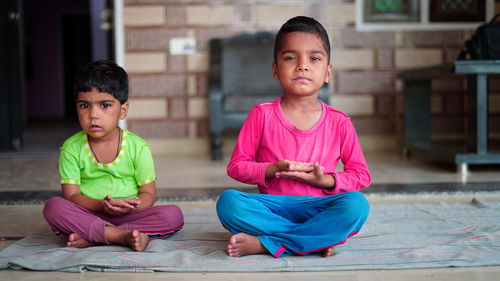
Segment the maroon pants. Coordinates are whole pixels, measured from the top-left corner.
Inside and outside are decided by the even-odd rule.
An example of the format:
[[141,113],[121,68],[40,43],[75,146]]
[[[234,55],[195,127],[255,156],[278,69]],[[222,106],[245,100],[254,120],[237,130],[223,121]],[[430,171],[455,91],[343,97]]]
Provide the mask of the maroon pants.
[[184,223],[183,219],[183,215],[179,207],[175,205],[165,205],[155,206],[120,216],[113,216],[100,212],[91,211],[60,197],[52,197],[47,202],[42,213],[52,229],[57,235],[66,240],[69,234],[76,233],[89,242],[98,243],[108,243],[105,236],[105,226],[114,226],[121,229],[130,230],[137,230],[148,235],[151,239],[166,238],[172,235],[181,229]]

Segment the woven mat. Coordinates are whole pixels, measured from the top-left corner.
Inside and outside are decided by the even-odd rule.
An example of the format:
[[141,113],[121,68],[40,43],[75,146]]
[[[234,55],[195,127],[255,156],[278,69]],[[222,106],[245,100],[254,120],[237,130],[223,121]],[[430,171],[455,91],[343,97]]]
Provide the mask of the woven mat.
[[79,272],[88,271],[137,272],[166,271],[177,272],[239,272],[262,271],[320,271],[374,269],[400,269],[500,265],[500,203],[486,203],[474,200],[469,204],[447,204],[443,203],[421,204],[387,204],[373,205],[367,223],[359,234],[348,240],[346,244],[336,247],[336,254],[329,258],[323,258],[318,254],[280,258],[274,258],[269,255],[254,255],[237,258],[227,256],[225,249],[230,234],[221,227],[213,209],[188,209],[185,214],[185,227],[171,238],[151,241],[144,252],[134,252],[125,247],[117,246],[98,246],[81,249],[66,248],[62,242],[47,229],[29,236],[0,251],[0,269],[23,269]]

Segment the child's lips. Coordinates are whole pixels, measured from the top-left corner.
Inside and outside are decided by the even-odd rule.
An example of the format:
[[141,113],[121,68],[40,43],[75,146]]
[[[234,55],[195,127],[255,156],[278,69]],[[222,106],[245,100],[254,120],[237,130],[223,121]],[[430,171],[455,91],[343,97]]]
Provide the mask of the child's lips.
[[95,131],[93,132],[97,131],[101,131],[102,129],[102,127],[94,125],[93,124],[90,128],[90,131]]
[[305,77],[298,77],[294,78],[294,81],[301,83],[305,83],[311,81],[309,78]]

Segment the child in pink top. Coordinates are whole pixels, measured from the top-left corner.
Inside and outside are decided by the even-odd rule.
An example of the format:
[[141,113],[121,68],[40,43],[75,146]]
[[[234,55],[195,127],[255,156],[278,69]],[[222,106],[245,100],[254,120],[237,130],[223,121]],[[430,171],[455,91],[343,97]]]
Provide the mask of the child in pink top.
[[[282,26],[275,40],[275,60],[272,65],[273,77],[279,81],[283,89],[283,96],[273,102],[256,105],[250,112],[241,130],[228,167],[228,175],[242,183],[257,184],[260,194],[248,194],[233,190],[226,190],[218,200],[217,209],[221,224],[234,234],[230,239],[227,247],[228,255],[235,257],[253,254],[269,253],[276,257],[297,254],[320,252],[326,257],[334,254],[334,246],[345,242],[347,238],[357,233],[365,222],[369,212],[369,206],[364,196],[357,191],[370,185],[370,174],[353,125],[345,114],[326,105],[317,99],[317,92],[331,77],[330,48],[328,37],[322,25],[312,18],[299,16],[291,19]],[[335,171],[340,160],[344,165],[343,171]]]

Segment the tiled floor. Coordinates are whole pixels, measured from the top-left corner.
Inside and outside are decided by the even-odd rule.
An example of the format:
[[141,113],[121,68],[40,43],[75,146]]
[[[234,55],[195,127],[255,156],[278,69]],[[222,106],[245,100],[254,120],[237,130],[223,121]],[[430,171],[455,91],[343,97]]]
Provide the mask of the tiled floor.
[[[472,167],[465,184],[461,175],[456,173],[455,166],[431,164],[414,159],[406,159],[396,152],[373,153],[369,151],[366,155],[373,177],[373,185],[370,189],[380,192],[366,193],[371,204],[431,201],[467,202],[475,197],[482,200],[500,202],[500,166]],[[169,273],[135,274],[88,273],[78,274],[47,272],[11,271],[0,271],[0,280],[67,280],[71,279],[92,280],[301,280],[450,280],[498,280],[500,273],[500,267],[474,267],[472,268],[447,268],[416,270],[337,271],[309,273]],[[161,197],[178,199],[182,197],[194,198],[198,201],[187,201],[175,202],[185,209],[202,206],[211,207],[215,204],[214,197],[225,188],[251,188],[227,178],[225,171],[226,162],[213,162],[204,156],[179,157],[155,156],[156,167],[158,176],[158,190]],[[39,153],[28,155],[0,155],[0,197],[6,198],[9,194],[22,197],[17,191],[26,191],[29,196],[42,196],[58,193],[59,187],[57,173],[57,155],[53,153]],[[22,237],[46,226],[41,214],[42,204],[32,204],[0,205],[0,237]],[[0,247],[1,249],[14,241],[2,241]],[[18,203],[23,200],[11,199]]]

